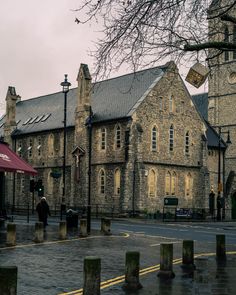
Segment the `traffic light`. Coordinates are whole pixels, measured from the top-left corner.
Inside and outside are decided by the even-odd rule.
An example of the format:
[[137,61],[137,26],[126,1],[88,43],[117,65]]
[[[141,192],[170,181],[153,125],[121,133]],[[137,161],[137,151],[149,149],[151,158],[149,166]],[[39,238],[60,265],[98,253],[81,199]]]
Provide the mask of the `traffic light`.
[[38,196],[42,197],[43,195],[44,197],[44,187],[42,183],[42,181],[40,178],[37,183],[37,186]]
[[34,192],[36,183],[35,183],[34,179],[31,179],[30,182],[30,192]]

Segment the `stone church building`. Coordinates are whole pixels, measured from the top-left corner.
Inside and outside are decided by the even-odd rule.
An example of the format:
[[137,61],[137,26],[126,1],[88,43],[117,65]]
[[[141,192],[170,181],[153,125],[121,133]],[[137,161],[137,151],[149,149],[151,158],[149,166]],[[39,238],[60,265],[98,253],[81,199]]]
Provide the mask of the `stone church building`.
[[[209,168],[209,150],[216,150],[218,135],[203,118],[205,102],[199,97],[192,98],[180,76],[177,67],[172,61],[165,65],[99,82],[93,84],[87,65],[81,64],[77,78],[78,86],[67,93],[67,107],[65,199],[63,199],[63,146],[64,142],[63,131],[64,94],[60,92],[26,100],[21,100],[14,87],[9,87],[6,98],[6,115],[0,119],[0,133],[18,154],[32,165],[38,172],[36,179],[42,179],[44,187],[44,194],[52,208],[58,209],[63,201],[68,207],[87,205],[89,185],[88,180],[89,166],[91,170],[91,200],[92,210],[98,205],[100,210],[109,211],[113,208],[116,212],[139,211],[157,212],[162,210],[165,197],[178,197],[180,208],[208,208],[208,197],[211,185],[211,172]],[[7,176],[6,204],[17,206],[35,205],[38,198],[36,193],[33,201],[29,188],[29,178],[17,174]],[[89,146],[89,131],[91,131],[91,146]]]

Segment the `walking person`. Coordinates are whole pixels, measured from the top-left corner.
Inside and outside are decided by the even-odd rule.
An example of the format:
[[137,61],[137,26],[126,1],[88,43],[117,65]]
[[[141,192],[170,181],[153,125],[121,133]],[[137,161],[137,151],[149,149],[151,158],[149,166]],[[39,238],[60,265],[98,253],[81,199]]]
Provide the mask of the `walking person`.
[[38,214],[38,218],[40,222],[43,222],[44,226],[44,228],[48,225],[47,220],[48,216],[51,216],[49,206],[47,202],[46,203],[46,198],[44,197],[43,196],[38,204],[37,203],[36,210]]

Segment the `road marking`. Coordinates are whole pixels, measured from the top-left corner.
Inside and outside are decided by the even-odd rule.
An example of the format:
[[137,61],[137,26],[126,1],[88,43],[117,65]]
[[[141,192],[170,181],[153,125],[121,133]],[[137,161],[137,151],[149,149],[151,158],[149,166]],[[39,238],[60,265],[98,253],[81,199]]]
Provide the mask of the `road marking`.
[[83,238],[79,238],[81,237],[70,239],[64,240],[48,241],[50,242],[45,241],[41,243],[22,244],[21,244],[14,246],[4,247],[0,248],[0,252],[2,250],[6,250],[22,248],[37,246],[50,245],[64,243],[72,242],[77,241],[85,240],[90,239],[105,238],[109,237],[110,238],[128,238],[130,235],[127,233],[122,233],[122,235],[116,236],[117,235],[105,236],[92,236]]
[[[151,244],[150,247],[160,246],[161,244],[162,243],[159,243],[155,244]],[[174,242],[170,242],[173,244],[182,243],[182,241],[176,241]]]
[[[125,281],[125,275],[122,275],[108,280],[103,282],[101,282],[100,288],[101,290],[107,288]],[[148,274],[152,272],[154,272],[160,269],[160,264],[159,264],[140,270],[139,274],[140,276]],[[83,289],[81,288],[82,289],[71,291],[72,292],[61,293],[57,295],[82,295],[83,293]],[[211,253],[201,253],[194,255],[194,259],[195,258],[203,256],[212,256],[217,254],[213,252],[209,252]],[[176,258],[178,259],[174,259],[173,262],[174,265],[178,264],[182,262],[182,258]],[[236,255],[236,251],[229,251],[225,253],[227,254],[230,255]]]
[[[200,233],[213,234],[211,235],[225,234],[225,232],[220,233],[218,232],[203,231],[202,231],[198,230],[200,231],[194,231]],[[226,236],[235,236],[236,234],[232,233],[226,233]]]

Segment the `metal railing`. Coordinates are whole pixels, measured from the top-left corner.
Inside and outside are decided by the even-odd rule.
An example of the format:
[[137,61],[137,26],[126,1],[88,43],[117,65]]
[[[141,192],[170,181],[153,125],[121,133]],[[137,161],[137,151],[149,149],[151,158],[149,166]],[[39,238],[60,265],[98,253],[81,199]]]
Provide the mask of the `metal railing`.
[[[92,204],[91,207],[91,213],[93,218],[107,217],[114,218],[128,218],[133,217],[145,219],[153,219],[165,221],[185,221],[189,220],[194,221],[217,221],[217,209],[210,213],[209,208],[180,208],[168,206],[163,207],[162,211],[149,212],[146,210],[141,211],[123,210],[121,212],[120,207],[109,204]],[[16,215],[29,216],[27,217],[36,215],[35,208],[32,208],[32,206],[25,204],[14,206],[7,204],[5,210],[7,215]],[[87,206],[80,205],[82,206],[67,206],[63,213],[65,217],[67,210],[72,209],[74,214],[78,214],[79,218],[85,218],[87,213]],[[56,217],[60,217],[61,213],[61,205],[50,206],[51,216]],[[221,214],[221,220],[231,220],[231,209],[222,209]]]

